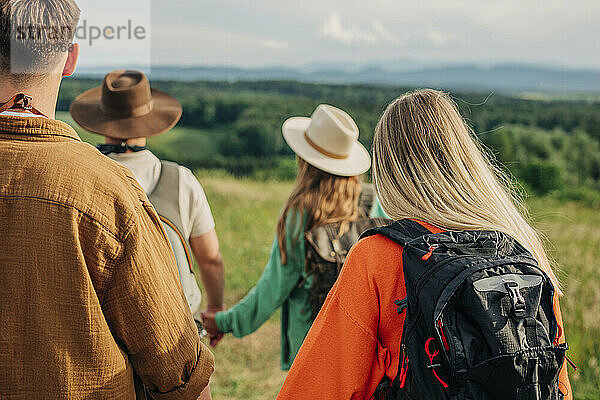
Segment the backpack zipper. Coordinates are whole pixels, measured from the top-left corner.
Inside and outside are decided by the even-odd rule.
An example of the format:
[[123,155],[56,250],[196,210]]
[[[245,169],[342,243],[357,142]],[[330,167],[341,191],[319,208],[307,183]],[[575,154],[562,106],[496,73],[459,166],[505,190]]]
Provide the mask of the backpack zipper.
[[468,257],[472,257],[472,255],[460,255],[456,256],[453,256],[431,267],[418,279],[415,292],[418,298],[423,285],[425,281],[432,275],[449,263],[458,259]]
[[446,337],[443,330],[443,324],[441,316],[437,321],[438,333],[440,336],[441,341],[443,344],[444,348],[446,352],[449,351],[449,345]]
[[439,248],[441,246],[438,244],[434,244],[430,246],[429,249],[428,253],[422,256],[422,260],[426,261],[427,260],[430,258],[433,253],[435,249]]
[[402,343],[401,348],[402,355],[401,362],[401,367],[399,377],[398,376],[399,382],[399,386],[402,390],[403,389],[405,385],[408,366],[410,360],[406,354],[406,345]]
[[400,384],[400,388],[404,388],[407,372],[408,366],[410,359],[406,353],[406,345],[405,343],[411,339],[416,328],[422,316],[421,313],[419,313],[412,324],[406,329],[406,335],[403,331],[401,342],[401,363],[400,370],[398,375],[398,379]]
[[440,315],[439,319],[436,322],[436,330],[445,351],[443,352],[446,360],[448,363],[449,370],[450,376],[449,374],[450,383],[453,384],[456,382],[456,375],[454,370],[452,366],[454,365],[455,354],[450,351],[449,341],[444,332],[443,315]]

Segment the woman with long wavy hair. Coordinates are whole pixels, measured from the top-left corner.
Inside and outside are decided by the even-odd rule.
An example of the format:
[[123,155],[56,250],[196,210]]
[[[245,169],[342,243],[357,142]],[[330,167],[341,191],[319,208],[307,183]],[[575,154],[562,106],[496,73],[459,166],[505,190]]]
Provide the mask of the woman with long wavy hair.
[[[321,225],[356,220],[360,215],[358,202],[361,191],[360,176],[370,168],[370,158],[368,152],[358,141],[358,128],[350,116],[340,109],[326,105],[319,105],[310,118],[296,117],[288,119],[282,128],[285,139],[297,156],[298,170],[296,182],[279,218],[276,234],[269,260],[260,279],[245,297],[227,311],[215,313],[207,312],[203,314],[206,329],[214,336],[230,332],[237,337],[243,337],[255,331],[280,307],[282,308],[281,321],[281,369],[288,370],[313,321],[309,297],[311,281],[305,274],[305,249],[304,232]],[[374,208],[374,216],[382,216],[377,214],[378,208]]]
[[[427,89],[407,94],[393,101],[385,110],[376,128],[373,149],[373,178],[382,207],[392,219],[399,220],[408,219],[430,233],[471,230],[500,232],[513,238],[531,253],[552,283],[556,293],[560,293],[558,281],[538,235],[525,218],[525,209],[509,178],[494,165],[458,111],[457,107],[446,93]],[[406,297],[403,269],[403,246],[378,234],[362,238],[352,249],[338,279],[304,342],[280,393],[278,399],[370,399],[385,379],[394,380],[399,370],[402,334],[405,315],[393,302]],[[568,400],[572,397],[565,363],[560,372],[558,387]],[[552,305],[558,324],[562,326],[557,294]],[[556,342],[564,343],[564,332],[558,329]],[[431,254],[422,256],[425,261]],[[431,369],[424,372],[431,376]]]

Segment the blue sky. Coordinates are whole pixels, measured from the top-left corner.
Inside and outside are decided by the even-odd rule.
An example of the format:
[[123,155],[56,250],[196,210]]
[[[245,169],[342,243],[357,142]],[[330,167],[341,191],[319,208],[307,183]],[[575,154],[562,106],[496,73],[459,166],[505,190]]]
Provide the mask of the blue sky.
[[[389,66],[408,67],[412,62],[428,64],[468,63],[491,64],[509,62],[600,69],[600,0],[499,0],[495,1],[479,0],[371,0],[367,1],[269,0],[247,1],[230,0],[190,1],[144,1],[140,7],[122,11],[118,18],[129,18],[149,26],[150,37],[144,46],[121,43],[126,48],[117,50],[113,41],[105,50],[113,50],[110,59],[148,60],[154,65],[230,65],[251,67],[276,65],[297,67],[314,63],[323,63],[336,65],[384,62]],[[120,8],[123,2],[82,0],[81,7],[92,15],[104,15],[108,3]],[[110,64],[98,46],[86,50],[82,66]],[[142,54],[133,54],[131,49],[143,47]]]

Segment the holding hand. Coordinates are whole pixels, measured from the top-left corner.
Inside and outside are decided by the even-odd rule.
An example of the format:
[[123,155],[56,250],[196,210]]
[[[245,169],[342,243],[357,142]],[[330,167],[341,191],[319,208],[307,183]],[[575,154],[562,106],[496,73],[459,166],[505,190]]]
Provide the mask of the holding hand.
[[214,348],[217,346],[224,336],[224,335],[225,334],[221,333],[216,336],[210,336],[210,346]]
[[202,318],[204,327],[208,333],[210,337],[210,344],[212,347],[216,347],[225,334],[219,330],[216,321],[216,312],[220,311],[222,310],[212,309],[209,308],[201,313]]

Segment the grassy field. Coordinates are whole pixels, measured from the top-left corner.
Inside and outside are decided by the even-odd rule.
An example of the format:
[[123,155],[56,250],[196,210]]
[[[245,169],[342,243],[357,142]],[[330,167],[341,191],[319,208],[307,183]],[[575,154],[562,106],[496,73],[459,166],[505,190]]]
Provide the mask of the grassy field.
[[562,203],[551,200],[539,199],[529,203],[537,227],[543,231],[549,241],[548,248],[559,266],[560,276],[563,286],[564,296],[561,300],[561,309],[565,325],[567,340],[570,346],[568,356],[580,366],[574,374],[570,368],[570,376],[576,399],[596,400],[600,398],[600,245],[600,210],[574,203]]
[[[206,157],[215,152],[215,147],[214,143],[206,132],[195,128],[178,127],[173,128],[168,134],[153,137],[148,139],[149,146],[160,150],[160,155],[166,159],[189,159],[193,153],[193,157]],[[68,112],[64,112],[58,111],[55,117],[67,123],[74,128],[82,139],[87,142],[95,145],[103,142],[104,140],[102,136],[85,131],[76,124]]]
[[[236,179],[224,176],[216,176],[206,171],[200,171],[197,175],[207,194],[213,212],[226,266],[226,304],[230,306],[242,298],[259,278],[266,262],[270,251],[279,210],[289,193],[291,185],[287,183],[261,182]],[[217,399],[271,399],[275,397],[285,377],[285,373],[279,369],[279,345],[280,341],[279,318],[278,312],[255,333],[242,339],[237,339],[230,335],[225,338],[214,351],[217,363],[212,386],[213,397]]]
[[[600,399],[600,269],[600,212],[574,203],[565,204],[545,199],[533,199],[529,202],[533,217],[550,241],[550,249],[560,265],[565,294],[561,304],[566,327],[567,337],[571,347],[569,355],[580,367],[576,373],[570,372],[576,399]],[[197,175],[204,187],[212,207],[227,269],[227,286],[226,303],[231,305],[244,296],[260,276],[269,253],[279,210],[291,188],[291,183],[263,182],[236,179],[207,171],[198,171]],[[227,336],[215,350],[217,364],[212,386],[215,399],[274,399],[285,377],[285,373],[279,370],[279,317],[277,313],[257,332],[243,339]]]

